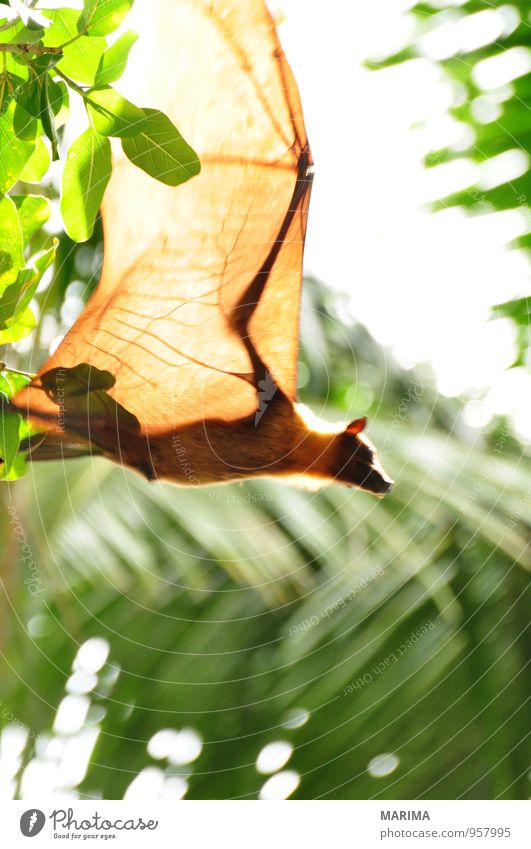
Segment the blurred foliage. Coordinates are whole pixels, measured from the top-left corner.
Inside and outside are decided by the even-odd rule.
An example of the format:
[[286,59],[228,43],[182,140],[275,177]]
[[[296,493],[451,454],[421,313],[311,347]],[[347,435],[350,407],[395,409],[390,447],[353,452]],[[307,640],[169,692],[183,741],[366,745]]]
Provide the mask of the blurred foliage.
[[[264,781],[254,764],[265,743],[288,739],[295,747],[287,768],[301,775],[297,798],[482,798],[527,796],[528,767],[525,665],[528,659],[526,590],[529,584],[529,479],[521,463],[521,451],[501,421],[489,436],[478,438],[460,425],[458,402],[436,398],[429,375],[402,371],[389,361],[361,327],[341,325],[335,306],[308,280],[302,337],[313,343],[303,350],[301,374],[316,352],[335,367],[327,404],[350,416],[362,411],[356,400],[385,385],[384,397],[373,397],[371,435],[382,450],[383,462],[400,483],[384,501],[339,487],[312,495],[267,480],[204,490],[186,490],[148,483],[99,459],[32,467],[33,476],[12,488],[12,504],[39,573],[29,573],[26,562],[15,557],[11,575],[6,578],[11,609],[1,701],[18,721],[40,736],[39,763],[55,766],[58,749],[45,744],[78,647],[93,635],[109,641],[111,653],[94,689],[87,725],[101,731],[80,791],[90,797],[121,798],[136,774],[150,765],[188,781],[188,798],[255,797]],[[177,766],[151,759],[145,747],[156,731],[194,727],[204,739],[203,751],[194,764]],[[400,766],[388,776],[376,778],[367,772],[368,761],[385,752],[397,754]],[[302,394],[314,408],[323,403],[325,374],[314,368]],[[295,728],[289,711],[310,717]]]
[[[399,52],[380,61],[368,63],[370,67],[380,68],[428,55],[451,83],[455,94],[454,103],[449,112],[455,119],[468,127],[470,141],[464,150],[460,144],[430,151],[425,158],[425,167],[434,167],[463,157],[479,165],[514,152],[522,155],[518,177],[495,180],[493,186],[483,187],[478,173],[478,183],[454,194],[443,197],[433,205],[434,210],[460,205],[475,215],[510,209],[520,210],[525,222],[525,232],[513,242],[513,246],[531,252],[531,175],[529,155],[531,148],[531,22],[529,0],[471,0],[457,3],[450,0],[435,0],[414,5],[409,13],[414,19],[413,35]],[[517,325],[518,356],[513,365],[521,365],[526,361],[531,342],[528,296],[494,308],[494,315],[511,317]],[[498,66],[499,85],[487,83],[481,71],[487,60],[505,60],[505,67]],[[433,39],[438,33],[448,38],[434,46]],[[432,38],[431,53],[426,51],[426,40]],[[453,39],[457,49],[450,48]],[[507,79],[502,81],[505,68]]]

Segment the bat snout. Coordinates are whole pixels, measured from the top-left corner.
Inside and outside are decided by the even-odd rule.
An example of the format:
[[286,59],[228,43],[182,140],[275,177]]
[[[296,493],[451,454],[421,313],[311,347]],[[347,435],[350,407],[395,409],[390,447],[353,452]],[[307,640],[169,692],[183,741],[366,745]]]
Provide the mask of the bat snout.
[[390,491],[394,482],[386,473],[380,464],[375,449],[366,437],[358,434],[353,437],[345,432],[341,443],[340,454],[340,467],[337,479],[350,486],[354,486],[377,495],[384,495]]
[[392,488],[394,481],[387,476],[384,471],[376,467],[372,467],[367,470],[365,475],[358,485],[361,488],[374,494],[380,495],[384,495],[389,492]]

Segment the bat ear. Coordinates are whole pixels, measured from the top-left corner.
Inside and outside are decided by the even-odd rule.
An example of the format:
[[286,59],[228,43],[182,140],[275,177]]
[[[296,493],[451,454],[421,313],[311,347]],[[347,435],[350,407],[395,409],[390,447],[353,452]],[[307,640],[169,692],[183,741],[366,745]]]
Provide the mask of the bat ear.
[[367,417],[365,416],[352,421],[346,428],[346,432],[352,435],[356,435],[360,433],[365,429],[367,422]]

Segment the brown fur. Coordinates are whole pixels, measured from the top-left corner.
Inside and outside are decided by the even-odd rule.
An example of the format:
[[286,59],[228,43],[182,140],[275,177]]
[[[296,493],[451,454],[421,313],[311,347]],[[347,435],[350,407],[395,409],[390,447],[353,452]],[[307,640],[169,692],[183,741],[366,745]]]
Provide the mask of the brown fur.
[[292,403],[281,392],[277,394],[256,426],[254,416],[229,423],[218,420],[198,421],[173,431],[139,435],[122,426],[117,431],[107,419],[103,428],[95,421],[91,421],[91,432],[98,435],[98,442],[90,444],[79,422],[69,418],[67,438],[52,430],[43,444],[39,445],[34,452],[34,459],[56,458],[62,456],[73,456],[72,435],[77,431],[80,438],[78,453],[89,453],[91,449],[136,470],[151,480],[168,480],[179,485],[207,485],[252,477],[298,478],[298,483],[312,487],[336,482],[358,487],[380,495],[388,492],[392,483],[378,463],[374,447],[360,431],[359,419],[355,426],[337,427],[321,422],[318,428],[309,423],[303,407]]

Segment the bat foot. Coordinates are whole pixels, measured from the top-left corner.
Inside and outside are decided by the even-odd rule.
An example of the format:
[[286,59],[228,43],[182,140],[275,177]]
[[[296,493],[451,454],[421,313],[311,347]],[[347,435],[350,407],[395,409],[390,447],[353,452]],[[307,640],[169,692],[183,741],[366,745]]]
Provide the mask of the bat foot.
[[157,481],[158,477],[151,462],[149,461],[145,461],[136,466],[138,472],[144,477],[151,483]]

